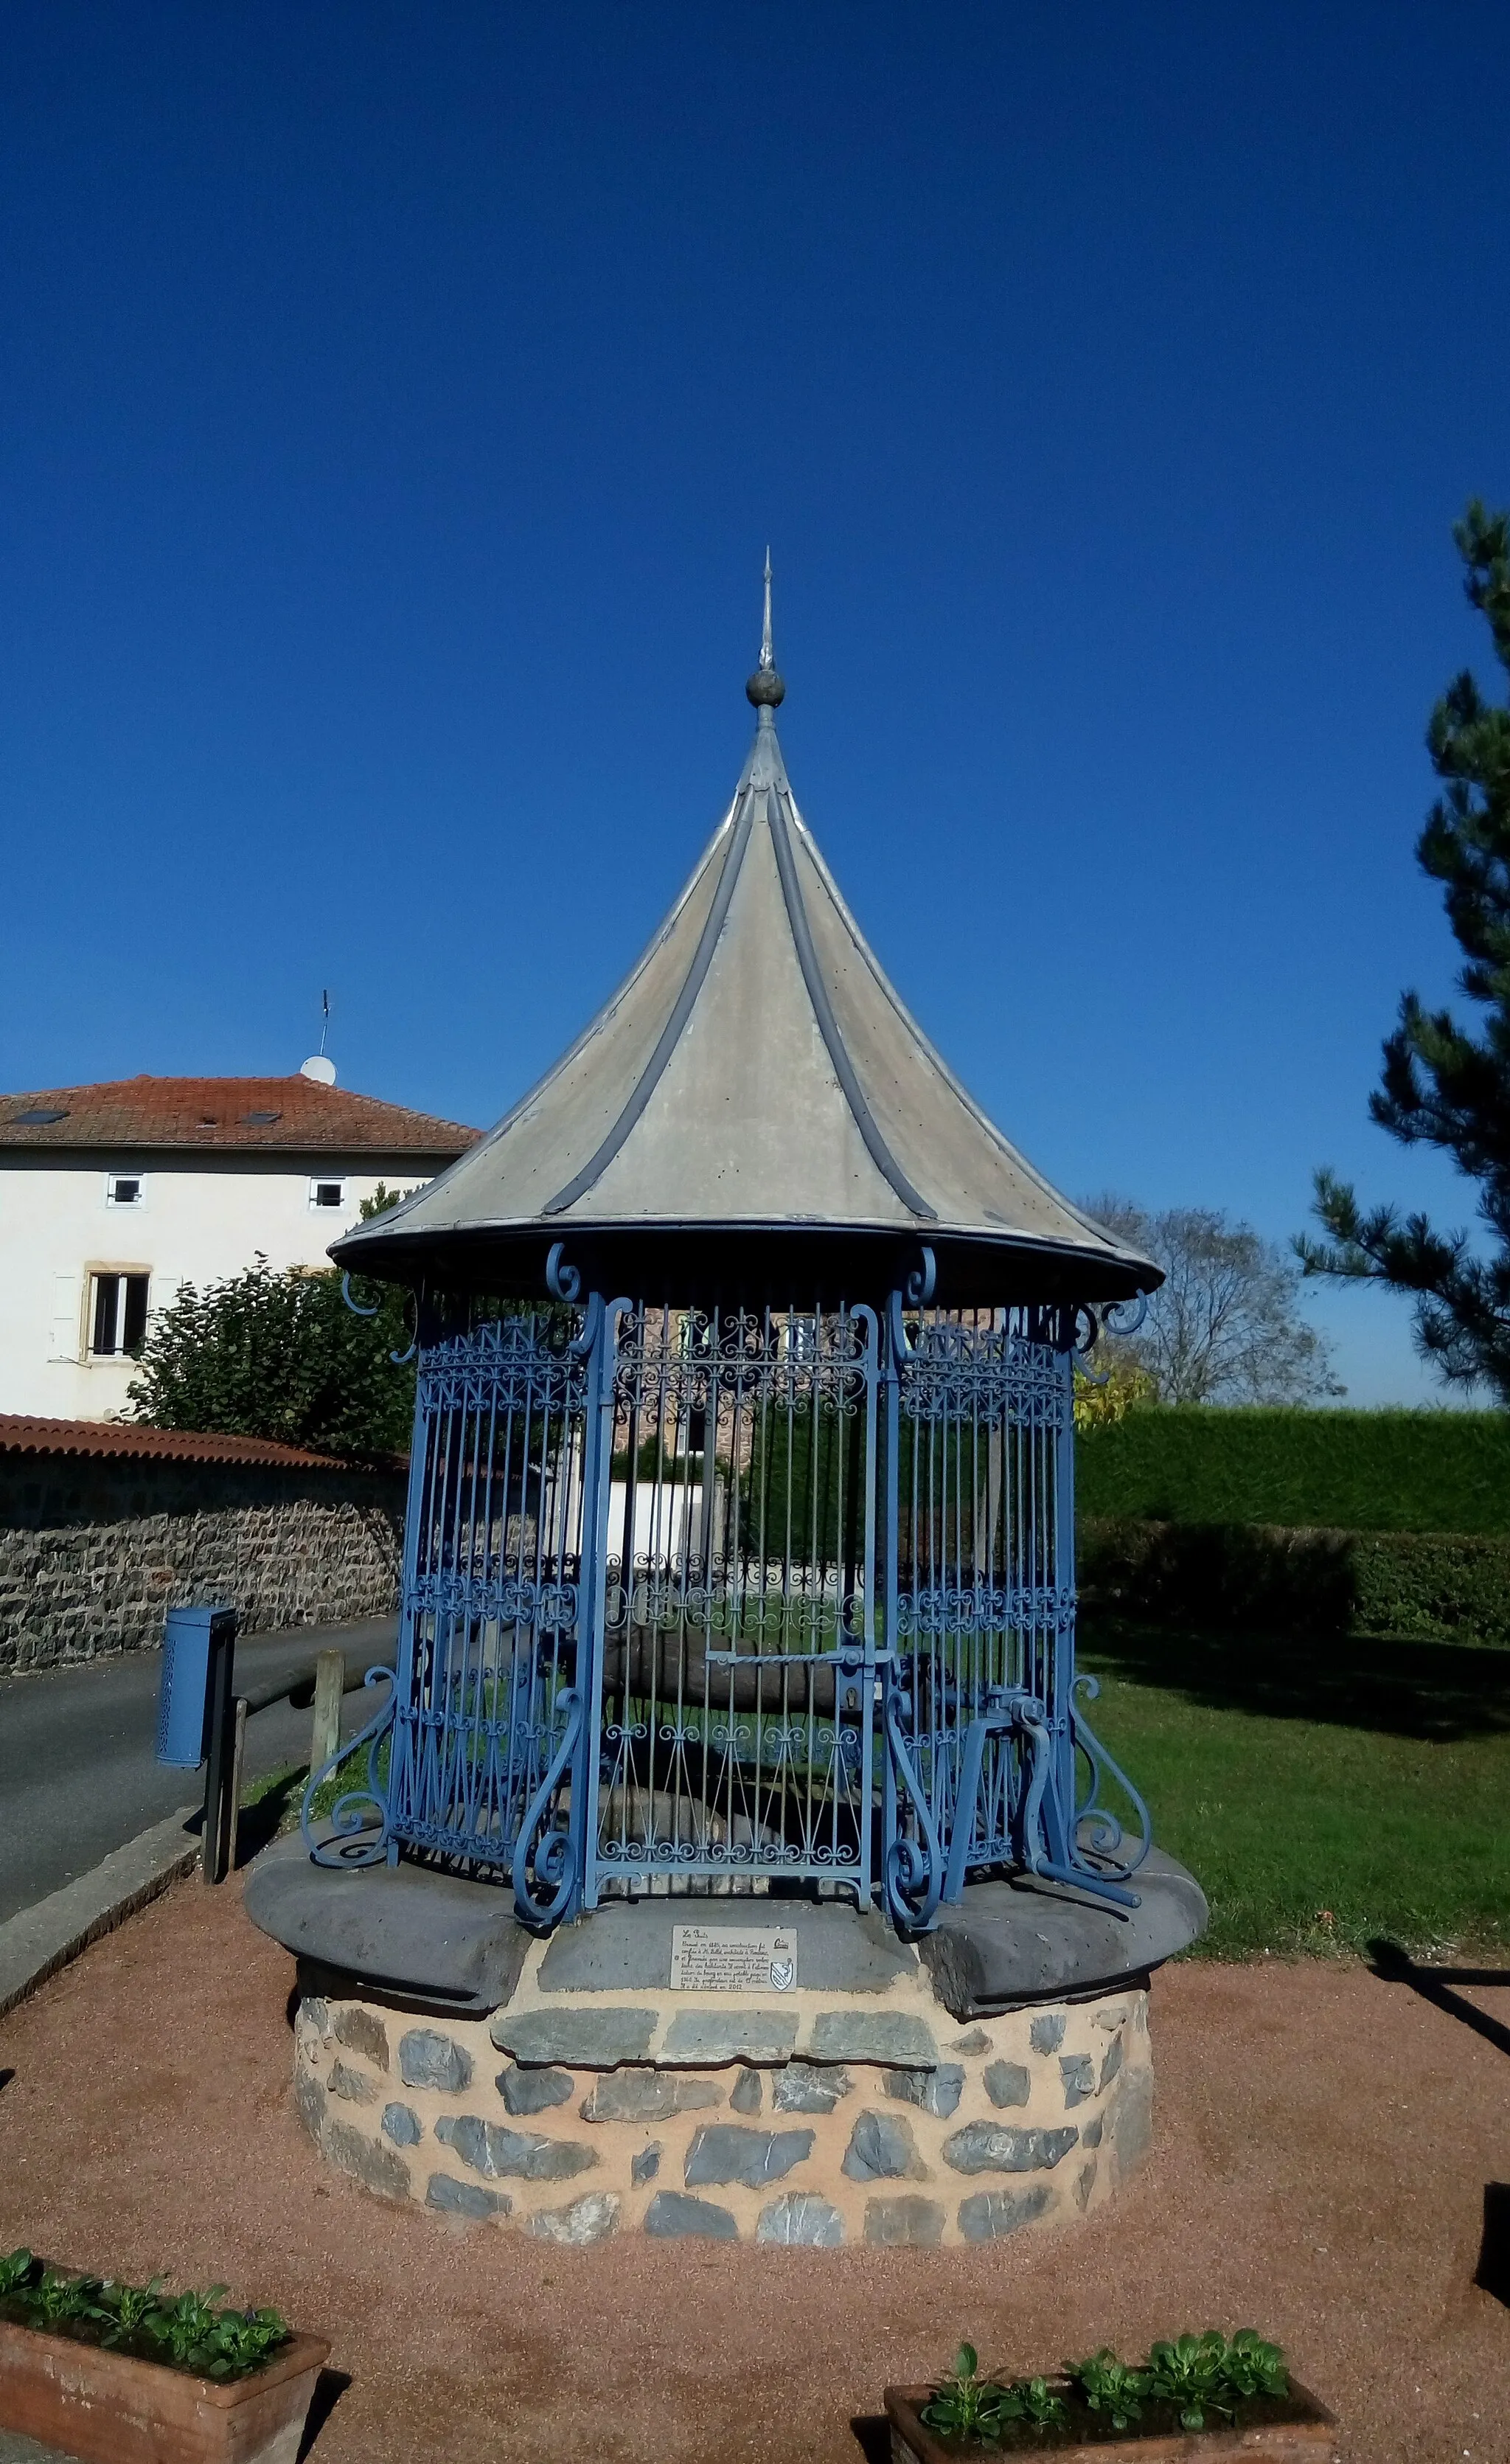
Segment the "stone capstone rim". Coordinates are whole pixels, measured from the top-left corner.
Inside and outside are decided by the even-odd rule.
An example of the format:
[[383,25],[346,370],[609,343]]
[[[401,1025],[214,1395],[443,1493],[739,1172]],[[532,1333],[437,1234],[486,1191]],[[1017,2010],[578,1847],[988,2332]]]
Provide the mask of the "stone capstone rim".
[[[1145,1974],[1199,1937],[1209,1915],[1200,1886],[1183,1866],[1155,1846],[1134,1878],[1141,1906],[1126,1915],[1037,1881],[973,1881],[916,1945],[901,1941],[879,1915],[837,1903],[752,1903],[749,1917],[717,1901],[718,1922],[768,1927],[772,1903],[799,1933],[798,1987],[836,1998],[854,1996],[843,2022],[790,2049],[814,2061],[865,2059],[932,2067],[940,2049],[913,2033],[913,2050],[887,2051],[876,2033],[864,2053],[849,2054],[867,2004],[918,1975],[949,2013],[961,2022],[1025,2005],[1104,1992]],[[454,2008],[457,2016],[506,2015],[536,1937],[518,1923],[503,1886],[438,1874],[405,1862],[347,1874],[315,1866],[295,1837],[264,1852],[248,1878],[245,1907],[256,1925],[300,1957],[334,1974]],[[595,2000],[607,2022],[614,1995],[667,1991],[671,1929],[689,1902],[612,1903],[551,1936],[538,1968],[538,1992],[565,2010]],[[766,2062],[786,2057],[772,2031],[769,2051],[759,2047],[749,2010],[695,2011],[690,1998],[680,2027],[656,2058],[706,2062],[718,2027],[729,2036],[729,2057]],[[521,2061],[554,2061],[541,2013],[534,2011]],[[603,2066],[644,2057],[653,2027],[637,2051],[615,2018],[609,2033],[624,2049],[602,2057]],[[786,2016],[761,2009],[760,2029],[779,2018]],[[877,2009],[877,2023],[908,2015]]]

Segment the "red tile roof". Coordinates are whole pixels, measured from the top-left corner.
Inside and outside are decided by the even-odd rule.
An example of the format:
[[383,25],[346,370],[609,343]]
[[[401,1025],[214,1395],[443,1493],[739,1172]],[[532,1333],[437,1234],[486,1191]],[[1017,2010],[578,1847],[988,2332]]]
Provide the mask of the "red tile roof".
[[423,1155],[440,1160],[453,1159],[476,1142],[482,1133],[469,1127],[295,1074],[269,1078],[163,1078],[144,1075],[122,1081],[0,1096],[0,1147],[60,1150],[101,1147],[119,1154],[148,1149],[350,1154],[359,1150],[376,1156]]
[[336,1460],[288,1444],[243,1436],[164,1430],[129,1422],[98,1422],[0,1413],[0,1454],[87,1456],[100,1458],[122,1457],[199,1463],[259,1464],[339,1470],[346,1467]]

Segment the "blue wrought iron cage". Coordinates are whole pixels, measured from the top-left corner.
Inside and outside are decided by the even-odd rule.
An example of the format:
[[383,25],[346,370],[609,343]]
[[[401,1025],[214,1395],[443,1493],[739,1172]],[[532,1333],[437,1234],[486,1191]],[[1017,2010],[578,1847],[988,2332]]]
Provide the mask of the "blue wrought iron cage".
[[924,1272],[884,1306],[685,1309],[587,1295],[554,1257],[555,1302],[434,1335],[420,1348],[396,1676],[388,1705],[362,1739],[366,1768],[323,1832],[311,1816],[329,1771],[312,1781],[305,1827],[320,1861],[419,1856],[510,1880],[520,1918],[545,1927],[618,1895],[756,1893],[795,1886],[883,1904],[900,1926],[921,1928],[977,1874],[1020,1870],[1124,1905],[1149,1837],[1147,1810],[1097,1740],[1083,1710],[1095,1682],[1075,1670],[1072,1381],[1086,1313],[1053,1305],[951,1311],[928,1305]]

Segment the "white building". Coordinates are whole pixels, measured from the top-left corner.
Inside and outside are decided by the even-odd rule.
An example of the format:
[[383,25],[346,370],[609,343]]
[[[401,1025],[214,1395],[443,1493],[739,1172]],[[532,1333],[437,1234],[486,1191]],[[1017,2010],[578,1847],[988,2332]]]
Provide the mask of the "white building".
[[274,1270],[328,1266],[327,1245],[358,1221],[361,1203],[383,1183],[407,1191],[428,1180],[477,1140],[477,1131],[336,1088],[332,1067],[321,1059],[287,1078],[138,1078],[0,1097],[0,1412],[93,1420],[121,1416],[145,1324],[186,1283],[202,1287],[248,1268],[260,1251]]

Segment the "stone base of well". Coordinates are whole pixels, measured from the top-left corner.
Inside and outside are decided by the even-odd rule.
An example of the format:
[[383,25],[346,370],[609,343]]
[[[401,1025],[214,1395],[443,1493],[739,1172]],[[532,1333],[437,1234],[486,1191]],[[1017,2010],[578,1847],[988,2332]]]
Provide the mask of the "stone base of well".
[[[1098,2000],[1039,2005],[958,2028],[916,1978],[906,1988],[797,2011],[715,2008],[644,1992],[636,2002],[569,1991],[543,2007],[527,1992],[490,2022],[407,2014],[368,1997],[303,1996],[295,2024],[295,2093],[301,2116],[325,2156],[377,2193],[564,2242],[593,2242],[614,2232],[810,2244],[939,2244],[987,2240],[1098,2208],[1148,2146],[1152,2087],[1145,1991],[1139,1986]],[[750,2058],[705,2059],[734,2042]]]
[[[313,1867],[292,1842],[260,1860],[247,1891],[249,1912],[300,1955],[294,2079],[299,2114],[325,2156],[374,2193],[558,2242],[586,2243],[623,2233],[798,2244],[956,2244],[988,2240],[1095,2211],[1149,2146],[1152,2100],[1148,1969],[1198,1932],[1206,1911],[1197,1885],[1169,1859],[1151,1859],[1138,1911],[1124,1919],[1033,1884],[973,1884],[934,1934],[905,1942],[874,1911],[790,1897],[612,1903],[544,1940],[516,1927],[504,1893],[408,1867],[345,1875]],[[675,1927],[696,1922],[743,1935],[779,1926],[789,1955],[772,1964],[770,1991],[719,1992],[673,1985]]]
[[[450,2214],[488,2219],[548,2240],[584,2244],[622,2232],[806,2244],[937,2244],[988,2240],[1100,2207],[1149,2144],[1152,2084],[1145,1991],[1136,1988],[1104,2002],[1048,2005],[948,2033],[930,2068],[799,2058],[702,2065],[649,2058],[609,2067],[520,2062],[500,2052],[486,2023],[416,2018],[374,2003],[309,1995],[300,2002],[295,2030],[295,2092],[300,2114],[324,2154],[373,2191]],[[558,2035],[578,2016],[600,2022],[608,2014],[576,2006],[553,2014]],[[857,2013],[827,2012],[832,2035]]]

